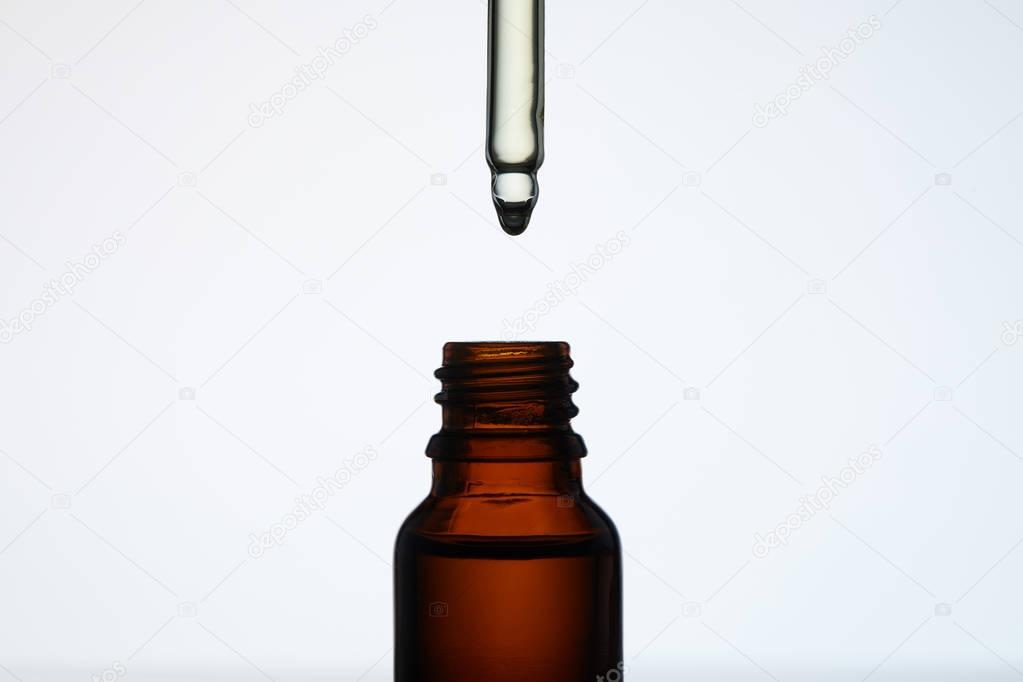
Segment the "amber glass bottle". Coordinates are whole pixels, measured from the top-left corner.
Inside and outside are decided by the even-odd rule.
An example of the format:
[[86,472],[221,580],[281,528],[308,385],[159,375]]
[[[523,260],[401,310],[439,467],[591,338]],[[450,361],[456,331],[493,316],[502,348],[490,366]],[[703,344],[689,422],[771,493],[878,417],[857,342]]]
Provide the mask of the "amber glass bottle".
[[496,682],[532,680],[547,682],[591,682],[622,669],[621,561],[618,534],[611,520],[582,490],[580,460],[586,452],[582,439],[571,429],[570,420],[578,412],[570,397],[578,386],[568,373],[572,364],[567,343],[447,343],[442,366],[436,373],[443,386],[436,399],[443,407],[443,428],[428,442],[427,455],[433,459],[433,484],[429,496],[412,512],[398,533],[395,563],[395,679],[399,682]]

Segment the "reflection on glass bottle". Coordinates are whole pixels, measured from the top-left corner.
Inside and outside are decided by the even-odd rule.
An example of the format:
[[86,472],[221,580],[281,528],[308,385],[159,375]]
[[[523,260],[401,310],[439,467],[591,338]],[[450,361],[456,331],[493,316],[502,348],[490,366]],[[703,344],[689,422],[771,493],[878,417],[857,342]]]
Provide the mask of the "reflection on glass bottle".
[[409,515],[398,534],[395,561],[395,681],[400,682],[519,682],[524,679],[566,682],[590,682],[613,671],[620,679],[622,668],[621,550],[615,524],[582,490],[580,459],[586,452],[582,439],[571,429],[570,420],[577,412],[570,396],[578,386],[568,374],[572,363],[566,343],[450,343],[445,346],[443,367],[436,372],[443,385],[436,401],[443,406],[443,427],[430,441],[426,452],[434,462],[431,494]]

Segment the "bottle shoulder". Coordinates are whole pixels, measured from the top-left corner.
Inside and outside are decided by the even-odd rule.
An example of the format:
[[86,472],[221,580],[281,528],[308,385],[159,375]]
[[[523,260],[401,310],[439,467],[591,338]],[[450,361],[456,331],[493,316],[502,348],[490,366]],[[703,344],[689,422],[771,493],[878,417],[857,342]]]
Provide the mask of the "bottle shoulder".
[[620,540],[617,526],[610,516],[600,505],[587,495],[585,495],[589,510],[599,519],[599,523],[613,539],[616,546],[620,544]]
[[616,527],[606,512],[584,493],[578,491],[573,494],[536,494],[466,495],[428,496],[409,515],[398,532],[398,551],[405,541],[415,543],[425,538],[437,542],[501,541],[530,543],[587,542],[604,551],[618,551],[619,539]]

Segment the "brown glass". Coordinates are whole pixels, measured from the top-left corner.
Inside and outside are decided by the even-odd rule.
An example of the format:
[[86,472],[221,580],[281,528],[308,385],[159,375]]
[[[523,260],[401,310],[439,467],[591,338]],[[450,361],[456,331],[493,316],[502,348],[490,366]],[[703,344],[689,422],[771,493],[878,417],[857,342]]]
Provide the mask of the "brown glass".
[[613,521],[583,492],[580,461],[587,449],[569,423],[578,411],[570,399],[577,386],[568,373],[572,363],[566,343],[447,343],[442,366],[436,373],[443,386],[436,399],[443,408],[443,428],[428,442],[427,455],[433,459],[433,483],[429,496],[410,514],[398,533],[395,558],[395,679],[399,682],[499,682],[528,679],[549,682],[590,682],[622,669],[621,551]]

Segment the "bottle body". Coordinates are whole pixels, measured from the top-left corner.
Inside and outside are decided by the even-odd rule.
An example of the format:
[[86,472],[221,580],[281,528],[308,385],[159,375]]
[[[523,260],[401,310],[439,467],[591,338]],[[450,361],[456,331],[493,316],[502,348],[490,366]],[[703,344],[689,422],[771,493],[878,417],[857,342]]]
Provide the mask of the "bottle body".
[[[433,484],[429,496],[411,513],[398,533],[395,557],[395,680],[414,682],[534,679],[587,682],[622,667],[622,617],[620,541],[612,521],[582,490],[580,457],[586,452],[567,421],[561,388],[536,398],[536,374],[529,379],[520,378],[487,390],[493,375],[458,397],[450,389],[437,398],[445,407],[445,427],[431,442]],[[511,375],[528,370],[512,361]],[[559,343],[556,355],[567,357],[567,346]],[[524,344],[490,344],[490,350]]]

